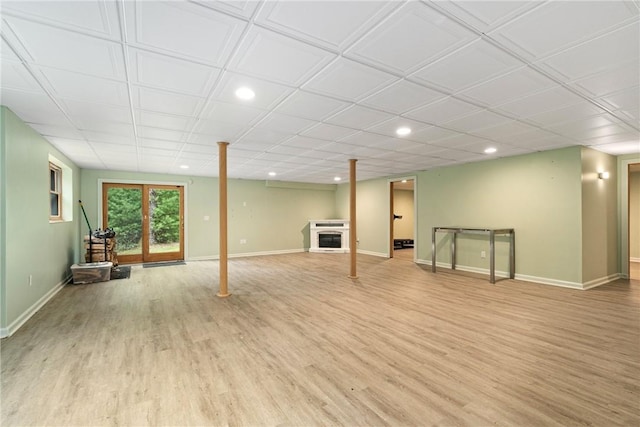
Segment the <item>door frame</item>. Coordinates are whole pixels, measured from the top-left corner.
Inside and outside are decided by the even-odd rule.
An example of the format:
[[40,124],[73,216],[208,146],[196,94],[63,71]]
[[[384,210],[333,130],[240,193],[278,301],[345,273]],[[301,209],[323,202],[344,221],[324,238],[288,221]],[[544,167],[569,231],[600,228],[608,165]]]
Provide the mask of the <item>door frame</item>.
[[174,187],[179,186],[183,187],[183,215],[184,217],[182,229],[183,233],[183,246],[182,251],[184,260],[188,259],[188,221],[185,220],[188,218],[188,182],[180,181],[156,181],[138,180],[116,179],[97,179],[98,217],[98,223],[101,227],[104,224],[103,219],[103,184],[130,184],[139,185],[162,186],[170,186]]
[[407,176],[388,179],[388,192],[389,200],[388,204],[389,208],[388,219],[388,237],[387,241],[388,243],[387,258],[393,258],[394,250],[393,234],[394,200],[394,196],[393,191],[395,182],[400,182],[403,180],[413,180],[414,217],[413,234],[414,246],[413,261],[417,263],[418,245],[418,204],[417,191],[418,185],[417,180],[417,176]]

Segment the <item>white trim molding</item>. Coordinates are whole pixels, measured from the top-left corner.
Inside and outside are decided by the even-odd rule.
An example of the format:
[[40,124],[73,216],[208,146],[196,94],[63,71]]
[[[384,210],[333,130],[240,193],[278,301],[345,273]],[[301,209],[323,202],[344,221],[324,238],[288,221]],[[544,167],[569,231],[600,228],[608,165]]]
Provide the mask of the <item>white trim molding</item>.
[[17,318],[9,325],[5,328],[0,328],[0,338],[5,338],[12,335],[22,326],[63,288],[68,283],[73,279],[71,275],[57,284]]

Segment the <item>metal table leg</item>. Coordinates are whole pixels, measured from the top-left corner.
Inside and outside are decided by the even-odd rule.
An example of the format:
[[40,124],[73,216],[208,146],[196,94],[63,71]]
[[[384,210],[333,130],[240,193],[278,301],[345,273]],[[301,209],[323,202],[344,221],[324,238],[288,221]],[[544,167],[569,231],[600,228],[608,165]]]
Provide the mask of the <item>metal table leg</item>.
[[492,229],[489,233],[490,247],[490,283],[495,284],[495,234],[493,230]]

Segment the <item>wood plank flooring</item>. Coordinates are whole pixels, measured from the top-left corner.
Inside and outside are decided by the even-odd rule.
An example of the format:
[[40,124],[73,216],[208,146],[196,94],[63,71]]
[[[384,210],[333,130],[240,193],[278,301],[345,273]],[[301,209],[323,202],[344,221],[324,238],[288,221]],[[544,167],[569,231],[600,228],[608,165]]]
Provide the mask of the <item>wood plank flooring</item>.
[[440,269],[437,274],[404,259],[385,259],[362,255],[358,257],[358,280],[348,279],[349,254],[297,254],[229,260],[229,299],[217,299],[218,262],[212,261],[190,262],[182,266],[147,269],[134,266],[130,279],[85,285],[69,285],[11,337],[1,341],[1,426],[199,425],[273,426],[574,426],[639,426],[640,418],[640,282],[623,280],[584,292],[503,279],[491,286],[486,277]]

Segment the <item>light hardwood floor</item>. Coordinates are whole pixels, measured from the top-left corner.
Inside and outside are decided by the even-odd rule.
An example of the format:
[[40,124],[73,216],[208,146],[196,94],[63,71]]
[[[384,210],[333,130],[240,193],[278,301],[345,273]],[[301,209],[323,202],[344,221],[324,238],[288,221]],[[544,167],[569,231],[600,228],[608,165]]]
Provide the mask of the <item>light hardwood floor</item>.
[[191,262],[183,266],[133,269],[131,279],[87,285],[68,285],[13,336],[1,342],[1,422],[2,426],[46,425],[104,425],[373,426],[382,425],[405,426],[505,426],[640,425],[640,282],[622,280],[584,292],[503,279],[491,286],[486,277],[441,269],[437,274],[406,260],[358,256],[358,281],[348,279],[349,254],[299,254],[229,260],[229,299],[216,298],[218,265],[215,261]]

